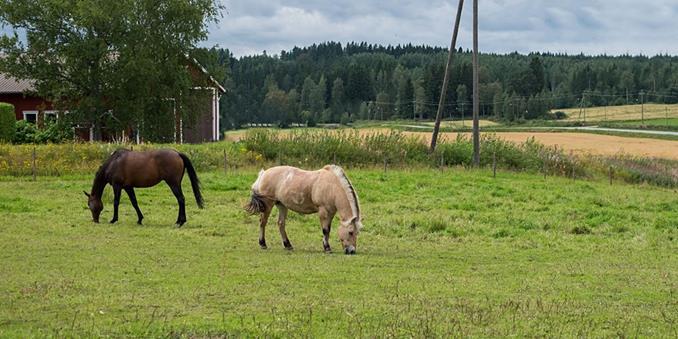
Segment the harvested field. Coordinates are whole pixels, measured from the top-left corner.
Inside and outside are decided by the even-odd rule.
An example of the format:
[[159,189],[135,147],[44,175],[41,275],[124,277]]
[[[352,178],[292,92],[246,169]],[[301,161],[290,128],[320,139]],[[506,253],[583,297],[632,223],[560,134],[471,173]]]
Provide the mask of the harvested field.
[[678,104],[645,104],[643,108],[640,104],[637,105],[606,106],[600,107],[591,107],[585,109],[585,120],[583,110],[579,108],[557,109],[552,110],[565,112],[568,116],[567,120],[574,121],[579,121],[583,120],[590,121],[610,121],[633,120],[640,120],[642,115],[645,119],[659,119],[667,117],[678,117]]
[[[662,158],[678,160],[678,142],[674,141],[645,138],[622,137],[588,133],[558,133],[536,132],[504,132],[495,134],[499,137],[512,142],[523,142],[529,138],[533,137],[539,142],[545,145],[556,146],[565,150],[577,153],[586,153],[600,155],[613,155],[621,153],[632,155],[641,156]],[[457,133],[443,133],[445,138],[456,138]]]

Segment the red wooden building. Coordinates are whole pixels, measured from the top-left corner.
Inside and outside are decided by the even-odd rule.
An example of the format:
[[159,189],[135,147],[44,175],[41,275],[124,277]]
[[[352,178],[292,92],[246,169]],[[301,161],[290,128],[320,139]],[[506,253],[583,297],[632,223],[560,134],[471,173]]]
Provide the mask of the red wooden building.
[[[204,102],[200,104],[201,108],[195,123],[189,126],[182,121],[179,113],[174,109],[175,128],[173,133],[174,141],[178,143],[198,143],[220,140],[219,123],[219,101],[221,96],[226,91],[195,59],[189,66],[196,84],[202,84],[193,88],[195,90],[206,91],[207,95],[201,97]],[[15,79],[4,74],[0,73],[0,102],[5,102],[14,105],[16,119],[33,122],[41,126],[44,120],[57,118],[58,112],[48,100],[36,95],[31,81]],[[79,125],[74,127],[77,138],[86,141],[92,140],[92,127]],[[138,136],[138,133],[106,131],[103,134],[104,140],[111,141],[123,136],[128,138],[132,135]],[[144,136],[135,138],[137,142],[142,141]]]

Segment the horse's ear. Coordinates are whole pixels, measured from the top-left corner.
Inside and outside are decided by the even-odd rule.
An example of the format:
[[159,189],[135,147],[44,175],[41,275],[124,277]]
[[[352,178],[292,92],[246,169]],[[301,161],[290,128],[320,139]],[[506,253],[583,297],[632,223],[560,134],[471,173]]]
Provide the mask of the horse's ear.
[[351,222],[354,226],[357,231],[359,231],[361,230],[363,225],[362,224],[361,220],[358,219],[358,217],[354,217],[351,221]]
[[83,192],[89,199],[90,196],[91,195],[86,192],[84,190]]

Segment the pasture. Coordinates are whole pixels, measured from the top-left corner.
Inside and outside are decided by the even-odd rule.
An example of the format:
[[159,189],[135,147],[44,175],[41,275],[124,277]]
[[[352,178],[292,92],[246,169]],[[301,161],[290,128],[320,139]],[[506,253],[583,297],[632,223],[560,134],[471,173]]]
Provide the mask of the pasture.
[[[187,225],[175,229],[176,201],[166,186],[137,190],[138,201],[146,217],[144,226],[136,226],[136,216],[126,196],[122,200],[118,224],[93,224],[82,191],[90,189],[93,173],[38,178],[35,182],[15,177],[0,177],[0,337],[71,336],[185,336],[310,337],[593,336],[676,337],[678,329],[678,254],[678,196],[675,190],[597,181],[583,181],[513,172],[499,172],[496,179],[486,170],[412,168],[398,170],[346,169],[361,200],[365,227],[358,240],[358,255],[346,256],[337,251],[336,219],[331,234],[335,254],[323,254],[318,216],[288,215],[287,232],[296,250],[284,251],[274,223],[267,228],[268,251],[259,249],[257,219],[241,211],[258,168],[240,169],[226,173],[216,171],[200,172],[207,209],[199,210],[191,199],[187,204]],[[110,186],[105,191],[102,221],[111,217],[112,196]],[[184,192],[190,192],[189,180],[184,180]]]

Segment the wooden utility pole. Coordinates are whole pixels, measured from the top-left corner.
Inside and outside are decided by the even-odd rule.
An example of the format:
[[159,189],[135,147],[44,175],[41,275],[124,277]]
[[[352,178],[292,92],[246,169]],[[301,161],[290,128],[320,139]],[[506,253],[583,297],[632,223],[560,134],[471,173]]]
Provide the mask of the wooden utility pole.
[[436,117],[430,147],[430,152],[433,152],[435,149],[439,132],[442,115],[442,111],[445,104],[445,99],[449,80],[449,76],[452,65],[453,58],[456,48],[456,43],[464,0],[459,0],[458,4],[458,8],[455,20],[452,38],[445,71]]
[[480,143],[479,120],[479,82],[478,47],[478,0],[474,0],[473,3],[473,78],[473,162],[474,166],[479,167],[480,165]]
[[640,92],[641,100],[641,125],[644,125],[644,91],[642,91]]

